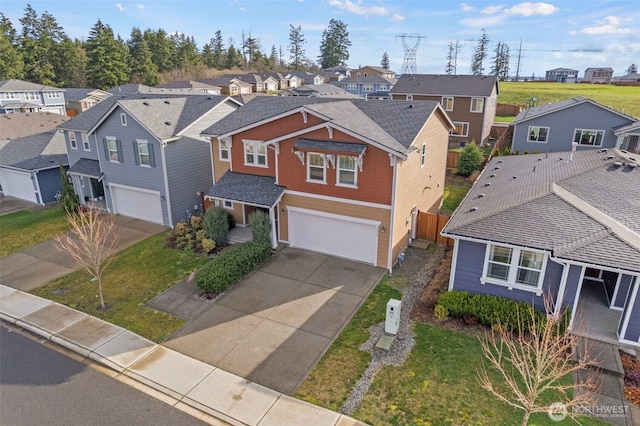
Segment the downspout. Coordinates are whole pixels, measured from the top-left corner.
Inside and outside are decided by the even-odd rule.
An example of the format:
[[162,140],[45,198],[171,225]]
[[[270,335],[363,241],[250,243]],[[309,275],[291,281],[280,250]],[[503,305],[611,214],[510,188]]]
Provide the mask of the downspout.
[[397,160],[395,156],[389,153],[390,160],[392,163],[393,170],[392,189],[391,203],[390,216],[389,226],[388,261],[388,267],[389,275],[393,274],[392,273],[393,261],[393,244],[394,224],[394,220],[396,197],[397,166]]
[[161,157],[163,168],[163,174],[165,190],[165,204],[167,208],[169,225],[173,229],[173,219],[171,207],[171,199],[168,184],[168,178],[166,160],[165,150],[166,144],[161,140]]
[[269,214],[271,225],[271,231],[272,249],[276,249],[278,244],[276,229],[275,222],[275,216],[274,209],[277,208],[277,203],[269,209]]

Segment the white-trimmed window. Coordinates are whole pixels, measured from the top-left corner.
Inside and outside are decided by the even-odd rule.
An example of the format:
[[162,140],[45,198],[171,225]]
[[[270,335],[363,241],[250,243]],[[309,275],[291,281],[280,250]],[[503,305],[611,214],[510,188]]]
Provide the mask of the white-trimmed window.
[[47,92],[48,99],[49,98],[54,98],[58,99],[61,98],[61,92]]
[[218,140],[219,152],[219,157],[220,161],[222,161],[229,162],[230,160],[229,142],[227,138],[223,138]]
[[147,140],[136,140],[134,143],[134,148],[136,159],[136,164],[145,167],[152,167],[152,148]]
[[470,123],[464,122],[453,122],[454,126],[455,126],[453,130],[451,132],[452,135],[459,136],[464,136],[464,137],[468,136],[469,124]]
[[90,146],[88,134],[83,132],[81,135],[83,145],[83,149],[86,151],[91,151]]
[[471,101],[471,106],[470,111],[476,113],[482,113],[484,108],[484,98],[472,98]]
[[504,246],[492,244],[487,246],[484,269],[481,282],[500,285],[538,293],[542,292],[542,287],[547,258],[544,252],[528,250],[517,247]]
[[127,117],[125,113],[121,113],[120,116],[121,127],[122,126],[127,126]]
[[353,187],[357,186],[357,169],[356,158],[351,156],[347,156],[339,155],[337,163],[337,185],[342,186],[346,186]]
[[37,93],[33,92],[25,92],[25,99],[28,100],[38,100],[39,98]]
[[259,141],[254,141],[244,140],[244,154],[245,160],[244,164],[247,165],[259,167],[267,167],[267,156],[266,145]]
[[604,136],[604,130],[582,129],[575,129],[574,134],[573,141],[580,145],[595,146],[601,146]]
[[325,160],[322,154],[309,152],[307,155],[307,181],[310,182],[322,183],[326,183],[325,166]]
[[226,200],[224,200],[223,203],[224,208],[228,210],[234,210],[234,206],[232,201]]
[[357,84],[347,84],[347,90],[357,90]]
[[529,126],[528,133],[528,142],[547,143],[548,139],[549,127]]
[[104,140],[105,152],[107,159],[111,162],[116,162],[120,163],[123,161],[122,150],[122,146],[121,141],[116,139],[115,137],[107,136]]
[[75,132],[71,131],[69,134],[70,145],[72,149],[76,149],[78,148],[77,143],[76,136]]
[[5,99],[15,99],[16,97],[14,92],[6,92],[4,95]]
[[412,101],[413,99],[413,95],[406,95],[406,100],[408,101]]
[[424,167],[426,158],[426,143],[423,143],[421,147],[420,155],[420,166],[421,168]]
[[441,104],[443,107],[445,111],[453,111],[454,102],[454,98],[452,97],[442,97]]
[[363,84],[363,91],[368,92],[372,92],[373,90],[373,84]]
[[379,90],[382,91],[387,91],[389,90],[389,86],[386,84],[380,84],[379,86]]

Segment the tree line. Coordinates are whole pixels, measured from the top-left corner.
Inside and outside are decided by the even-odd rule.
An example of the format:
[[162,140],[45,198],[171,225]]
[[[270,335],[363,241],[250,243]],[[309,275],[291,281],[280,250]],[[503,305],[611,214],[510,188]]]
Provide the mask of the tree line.
[[53,16],[46,11],[40,15],[28,4],[20,21],[21,33],[6,16],[0,12],[0,80],[19,79],[56,87],[87,87],[105,89],[128,83],[135,83],[155,86],[163,80],[190,79],[210,75],[211,70],[241,70],[259,72],[280,72],[292,69],[314,71],[335,66],[345,66],[349,56],[350,39],[346,24],[333,18],[322,34],[317,62],[307,57],[305,48],[306,42],[301,26],[289,26],[288,61],[283,57],[282,46],[272,45],[268,52],[263,49],[259,39],[243,31],[238,44],[230,37],[225,40],[221,31],[217,30],[209,41],[200,48],[193,37],[180,33],[169,33],[162,29],[147,29],[133,28],[127,40],[115,34],[109,25],[99,20],[91,29],[86,40],[71,39]]

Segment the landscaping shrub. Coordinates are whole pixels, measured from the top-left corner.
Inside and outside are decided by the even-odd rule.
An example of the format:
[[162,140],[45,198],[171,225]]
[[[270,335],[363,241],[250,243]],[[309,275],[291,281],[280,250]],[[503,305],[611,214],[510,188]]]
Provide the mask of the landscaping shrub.
[[[471,294],[467,292],[449,291],[441,295],[438,300],[438,304],[446,308],[451,316],[461,318],[473,316],[482,324],[491,327],[497,324],[510,330],[519,330],[521,322],[525,332],[529,332],[531,324],[530,304],[501,297],[482,294]],[[560,333],[564,332],[571,314],[566,310],[560,323]],[[534,314],[538,319],[537,323],[543,324],[545,315],[542,311],[534,310]]]
[[447,308],[440,304],[437,304],[434,309],[434,317],[439,320],[446,318],[449,314]]
[[208,237],[214,240],[219,245],[226,245],[228,240],[229,220],[230,214],[223,207],[216,206],[207,210],[203,217],[204,227]]
[[252,228],[253,241],[257,241],[262,242],[268,245],[271,245],[271,224],[268,216],[264,211],[255,210],[249,214],[249,222]]
[[257,241],[252,241],[233,246],[216,257],[208,264],[195,273],[195,281],[199,288],[207,292],[220,293],[241,279],[254,269],[254,268],[268,259],[271,253],[271,246]]
[[484,157],[481,151],[473,141],[467,144],[463,149],[458,160],[457,169],[459,175],[465,176],[469,176],[476,170],[480,170],[484,161]]

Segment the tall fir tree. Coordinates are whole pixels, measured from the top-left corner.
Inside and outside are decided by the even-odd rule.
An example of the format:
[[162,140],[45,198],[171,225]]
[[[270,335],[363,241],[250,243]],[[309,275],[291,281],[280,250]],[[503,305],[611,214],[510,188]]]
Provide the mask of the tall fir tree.
[[154,86],[158,84],[159,80],[159,74],[157,65],[153,62],[152,55],[147,42],[140,28],[134,27],[131,32],[130,37],[127,43],[131,60],[131,75],[130,82]]
[[510,57],[509,48],[507,44],[502,42],[498,42],[494,51],[495,55],[492,59],[491,75],[496,75],[501,81],[508,78],[509,70],[509,65]]
[[213,52],[213,68],[221,69],[225,67],[226,58],[225,57],[226,53],[223,38],[220,30],[217,30],[211,40],[211,45]]
[[323,32],[320,47],[319,61],[322,69],[324,69],[336,66],[344,66],[349,58],[349,48],[351,44],[346,24],[339,20],[331,19],[328,27]]
[[29,81],[45,85],[58,85],[57,77],[56,60],[59,54],[58,48],[58,44],[62,42],[66,36],[63,29],[57,22],[53,16],[47,12],[43,13],[39,18],[35,10],[29,5],[27,5],[24,16],[20,20],[22,27],[22,34],[20,38],[20,49],[23,57],[24,63],[25,78]]
[[87,87],[87,56],[82,42],[76,38],[73,42],[70,38],[66,37],[58,46],[58,54],[56,58],[57,80],[61,87]]
[[388,52],[384,52],[381,61],[381,67],[387,70],[389,69],[390,63],[389,57],[387,53]]
[[116,39],[110,26],[104,24],[99,20],[91,29],[86,43],[87,57],[88,82],[90,86],[105,90],[128,82],[130,77],[130,67],[128,53],[128,49],[120,37]]
[[15,79],[24,79],[24,62],[18,44],[17,33],[10,20],[5,15],[0,12],[0,80]]
[[482,75],[484,70],[483,61],[487,58],[488,54],[488,46],[490,42],[488,37],[484,28],[482,30],[482,34],[475,47],[471,62],[471,74],[476,75]]
[[289,67],[298,71],[303,69],[306,61],[306,56],[304,46],[306,42],[300,25],[296,27],[290,24],[289,27],[289,44],[288,49],[290,53],[290,60]]
[[155,31],[148,29],[143,32],[143,37],[147,43],[152,58],[152,62],[157,66],[160,73],[168,71],[174,68],[174,65],[172,61],[174,54],[173,47],[168,35],[162,28]]

